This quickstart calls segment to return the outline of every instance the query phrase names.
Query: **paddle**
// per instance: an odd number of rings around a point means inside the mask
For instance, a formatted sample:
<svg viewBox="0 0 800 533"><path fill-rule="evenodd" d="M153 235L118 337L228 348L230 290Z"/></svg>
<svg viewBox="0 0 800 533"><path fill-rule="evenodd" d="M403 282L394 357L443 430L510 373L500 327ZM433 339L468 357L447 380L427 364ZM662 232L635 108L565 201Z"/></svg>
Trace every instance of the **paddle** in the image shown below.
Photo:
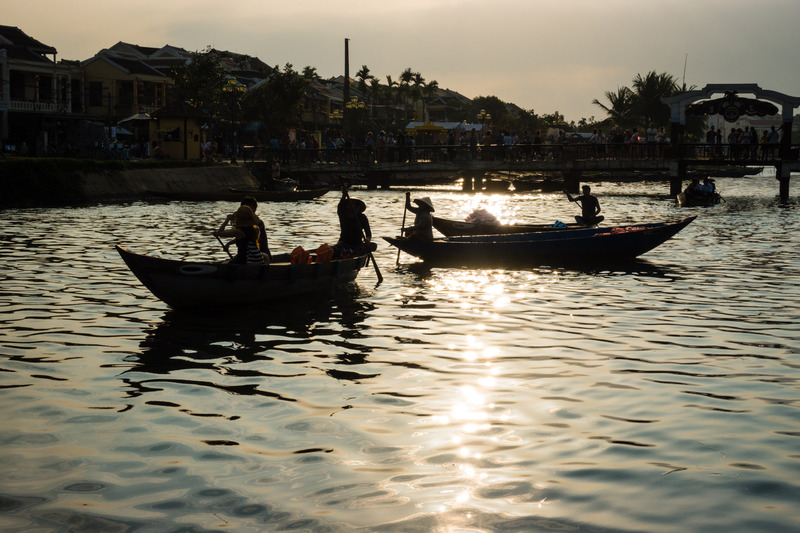
<svg viewBox="0 0 800 533"><path fill-rule="evenodd" d="M370 249L367 243L366 234L356 213L356 220L358 224L361 231L362 238L365 244L366 249L369 260L371 260L378 279L378 283L381 283L383 281L383 277L376 262ZM343 179L340 178L342 185L343 194L345 199L349 201L350 199L348 192L347 187Z"/></svg>
<svg viewBox="0 0 800 533"><path fill-rule="evenodd" d="M403 218L402 224L401 227L400 236L402 239L403 232L404 226L405 228L406 219L406 215L407 211L405 202L404 201ZM396 262L396 266L399 266L399 262L401 250L398 247ZM407 199L410 193L408 193L407 191L406 195Z"/></svg>
<svg viewBox="0 0 800 533"><path fill-rule="evenodd" d="M229 249L225 246L223 242L219 236L216 236L216 238L222 247L227 253L231 259L233 259L233 255L230 253Z"/></svg>

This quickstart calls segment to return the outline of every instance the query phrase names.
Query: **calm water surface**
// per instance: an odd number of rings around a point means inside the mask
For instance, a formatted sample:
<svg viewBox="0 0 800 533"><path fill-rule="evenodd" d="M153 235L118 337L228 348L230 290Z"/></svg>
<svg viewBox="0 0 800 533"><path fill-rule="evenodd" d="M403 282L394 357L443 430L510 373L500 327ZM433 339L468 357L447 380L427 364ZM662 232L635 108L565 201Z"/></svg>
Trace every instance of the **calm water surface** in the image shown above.
<svg viewBox="0 0 800 533"><path fill-rule="evenodd" d="M221 259L225 256L210 233L235 206L225 203L148 203L0 211L0 528L4 531L371 531L460 532L526 531L767 532L800 530L800 225L796 176L791 201L779 203L774 177L716 180L727 202L709 209L678 209L662 192L641 184L602 183L594 186L609 224L699 216L686 230L629 268L579 271L545 267L518 270L440 269L421 264L383 244L375 255L385 279L379 286L370 267L348 288L286 304L199 314L174 312L144 290L113 250L114 243L170 258ZM318 200L296 204L263 204L258 210L269 226L272 251L336 240L335 192ZM439 215L460 219L481 203L508 221L569 221L577 209L560 195L486 196L429 190ZM396 235L402 220L403 191L353 191L366 200L375 235Z"/></svg>

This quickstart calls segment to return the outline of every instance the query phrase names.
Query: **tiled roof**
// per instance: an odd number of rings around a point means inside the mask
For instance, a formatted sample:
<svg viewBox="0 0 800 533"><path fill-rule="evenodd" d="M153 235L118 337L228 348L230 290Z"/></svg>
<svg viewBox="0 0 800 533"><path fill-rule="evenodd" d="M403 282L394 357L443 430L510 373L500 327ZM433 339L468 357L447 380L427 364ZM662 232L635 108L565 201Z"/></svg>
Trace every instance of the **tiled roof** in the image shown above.
<svg viewBox="0 0 800 533"><path fill-rule="evenodd" d="M40 54L57 54L56 48L42 43L32 38L16 27L0 25L0 46L5 45L13 45L29 49Z"/></svg>
<svg viewBox="0 0 800 533"><path fill-rule="evenodd" d="M106 56L105 59L110 62L117 65L121 68L132 74L139 74L153 76L163 76L162 72L148 65L144 61L133 59L126 59L118 57L112 57Z"/></svg>

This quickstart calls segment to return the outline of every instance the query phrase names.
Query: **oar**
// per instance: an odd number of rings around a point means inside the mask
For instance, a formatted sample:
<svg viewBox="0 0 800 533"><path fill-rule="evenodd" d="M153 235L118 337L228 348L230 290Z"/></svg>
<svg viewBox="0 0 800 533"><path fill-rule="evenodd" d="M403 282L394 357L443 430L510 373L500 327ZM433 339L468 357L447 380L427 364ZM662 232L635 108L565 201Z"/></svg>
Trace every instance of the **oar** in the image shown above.
<svg viewBox="0 0 800 533"><path fill-rule="evenodd" d="M378 279L378 283L381 283L383 281L383 277L368 245L364 229L356 213L356 220L358 224L361 231L363 241L364 241L369 261L371 260ZM343 191L345 199L349 201L350 198L345 184L342 178L342 183Z"/></svg>
<svg viewBox="0 0 800 533"><path fill-rule="evenodd" d="M222 247L227 253L231 259L233 259L233 255L232 255L227 247L226 248L223 242L217 234L216 238Z"/></svg>
<svg viewBox="0 0 800 533"><path fill-rule="evenodd" d="M407 211L405 202L404 201L403 212L403 220L402 222L400 234L400 238L402 238L403 230L405 226L406 220L406 213ZM396 262L396 266L399 266L400 255L401 251L398 247Z"/></svg>

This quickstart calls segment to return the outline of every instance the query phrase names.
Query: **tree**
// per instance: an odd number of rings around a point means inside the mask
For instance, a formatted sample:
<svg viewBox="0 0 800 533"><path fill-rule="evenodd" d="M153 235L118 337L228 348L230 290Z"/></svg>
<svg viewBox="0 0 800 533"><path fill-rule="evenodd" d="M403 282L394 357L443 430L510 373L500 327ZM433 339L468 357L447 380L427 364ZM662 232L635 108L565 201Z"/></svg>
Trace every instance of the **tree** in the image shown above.
<svg viewBox="0 0 800 533"><path fill-rule="evenodd" d="M221 55L209 46L202 52L198 52L186 63L171 69L171 75L174 81L174 91L178 101L187 102L211 116L220 115L225 108L221 88L225 80L226 73L220 61Z"/></svg>
<svg viewBox="0 0 800 533"><path fill-rule="evenodd" d="M423 106L427 100L429 107L433 102L439 88L437 80L432 80L426 84L422 91L424 97L423 102ZM423 120L427 120L428 118L423 108Z"/></svg>
<svg viewBox="0 0 800 533"><path fill-rule="evenodd" d="M467 108L467 112L469 115L468 121L472 122L477 120L477 116L482 110L491 115L491 123L502 129L506 127L506 119L507 111L506 104L496 96L478 96L472 100Z"/></svg>
<svg viewBox="0 0 800 533"><path fill-rule="evenodd" d="M380 97L382 90L379 80L372 75L370 82L369 89L367 93L369 97L370 107L370 118L374 120L375 118L375 106L379 105L380 101Z"/></svg>
<svg viewBox="0 0 800 533"><path fill-rule="evenodd" d="M667 73L658 74L653 70L643 77L638 73L633 81L633 90L635 94L634 103L634 113L639 116L641 126L646 127L652 122L658 127L666 127L670 119L670 107L662 102L660 98L674 96L680 92L680 88L675 78Z"/></svg>
<svg viewBox="0 0 800 533"><path fill-rule="evenodd" d="M603 109L608 115L608 121L610 126L629 127L636 123L636 119L634 118L632 113L634 100L634 93L627 87L624 86L620 88L618 87L616 92L608 91L605 92L605 96L611 105L607 106L595 99L591 102Z"/></svg>
<svg viewBox="0 0 800 533"><path fill-rule="evenodd" d="M359 88L362 93L366 93L367 85L374 77L374 76L370 74L370 70L367 65L363 65L361 69L356 73L356 77L359 81Z"/></svg>
<svg viewBox="0 0 800 533"><path fill-rule="evenodd" d="M304 67L302 76L307 79L316 79L320 76L318 76L316 67L315 67L308 66Z"/></svg>
<svg viewBox="0 0 800 533"><path fill-rule="evenodd" d="M406 68L400 75L398 84L397 101L398 105L402 102L405 115L405 121L408 121L408 105L407 105L410 93L411 83L414 79L415 74L411 68Z"/></svg>
<svg viewBox="0 0 800 533"><path fill-rule="evenodd" d="M292 65L288 62L282 71L276 66L274 72L267 81L256 88L247 92L243 105L245 113L249 120L255 120L265 122L274 134L302 124L302 118L305 90L309 82L292 69Z"/></svg>
<svg viewBox="0 0 800 533"><path fill-rule="evenodd" d="M540 118L542 129L550 128L554 128L565 131L570 131L575 129L574 122L566 122L564 115L556 111L551 114L543 114Z"/></svg>

